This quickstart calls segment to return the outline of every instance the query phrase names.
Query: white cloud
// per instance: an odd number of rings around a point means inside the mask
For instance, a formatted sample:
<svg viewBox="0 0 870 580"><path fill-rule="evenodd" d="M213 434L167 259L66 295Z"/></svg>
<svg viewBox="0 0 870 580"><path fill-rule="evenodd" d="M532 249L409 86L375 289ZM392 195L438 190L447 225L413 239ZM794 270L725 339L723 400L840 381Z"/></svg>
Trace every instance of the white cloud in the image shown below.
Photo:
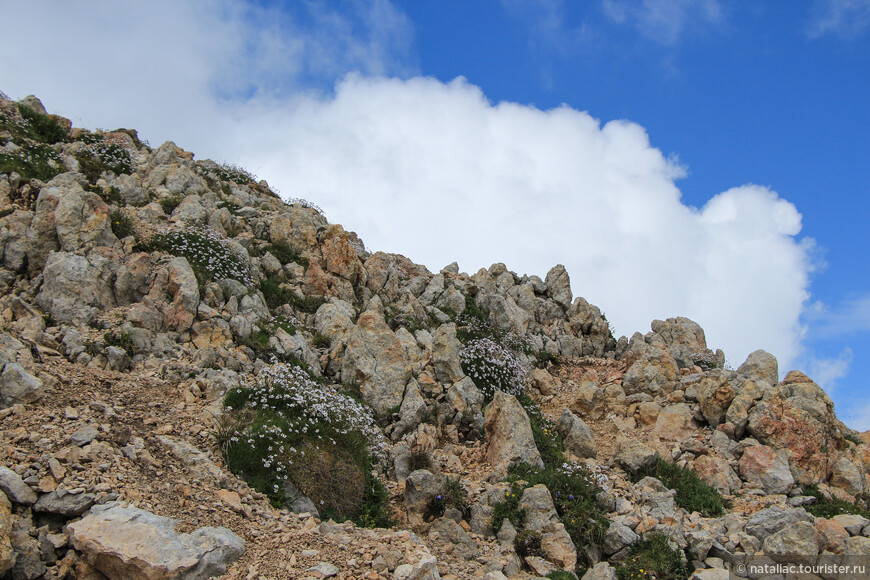
<svg viewBox="0 0 870 580"><path fill-rule="evenodd" d="M851 428L859 432L870 431L870 404L865 401L857 405L844 410L838 408L838 414L841 421Z"/></svg>
<svg viewBox="0 0 870 580"><path fill-rule="evenodd" d="M812 38L817 38L826 34L831 33L846 38L853 38L859 36L870 27L870 0L817 0L814 7L813 14L806 30L808 35Z"/></svg>
<svg viewBox="0 0 870 580"><path fill-rule="evenodd" d="M613 22L619 24L633 24L641 34L654 41L664 45L675 45L686 32L693 32L721 24L724 19L722 7L717 0L644 0L640 3L626 0L603 0L602 4L605 15Z"/></svg>
<svg viewBox="0 0 870 580"><path fill-rule="evenodd" d="M447 83L419 77L406 81L353 77L340 84L333 99L303 99L258 126L244 128L260 137L242 154L287 195L307 197L324 207L331 218L359 232L370 248L401 252L436 269L456 259L469 272L501 260L516 272L543 275L555 263L566 263L575 292L604 308L619 332L646 331L652 319L680 315L693 317L706 329L711 347L722 347L737 365L751 351L761 347L778 355L785 367L798 355L801 329L798 319L807 295L808 249L796 240L802 220L794 206L763 186L745 185L717 195L699 210L682 205L675 181L684 174L683 168L651 146L643 127L623 120L602 124L588 114L566 107L545 111L512 103L490 104L479 89L460 79Z"/></svg>
<svg viewBox="0 0 870 580"><path fill-rule="evenodd" d="M602 307L621 334L647 330L652 319L685 314L704 326L711 348L722 348L736 365L757 347L773 352L786 368L799 352L802 329L798 319L808 295L809 248L798 240L802 219L794 206L767 188L748 184L717 194L700 210L682 204L676 182L686 171L651 145L644 128L624 120L601 123L587 113L565 107L544 111L513 103L490 103L480 89L460 79L446 84L430 78L396 79L370 76L404 69L408 32L401 15L384 2L353 4L372 8L349 20L337 13L303 15L326 28L319 35L300 24L279 22L259 37L262 14L252 14L235 2L203 3L21 3L21 22L42 21L46 43L32 43L29 31L11 28L0 39L0 52L21 56L0 61L0 75L6 92L18 97L31 92L43 98L49 109L83 117L85 126L132 126L154 142L170 138L201 156L241 162L289 196L307 197L324 208L331 220L358 231L370 249L401 252L435 270L455 259L468 272L501 260L516 272L542 275L557 262L567 266L575 293ZM320 57L332 75L360 68L328 94L302 91ZM325 38L344 34L339 51L330 53ZM248 95L246 102L226 97ZM272 64L280 74L266 74Z"/></svg>

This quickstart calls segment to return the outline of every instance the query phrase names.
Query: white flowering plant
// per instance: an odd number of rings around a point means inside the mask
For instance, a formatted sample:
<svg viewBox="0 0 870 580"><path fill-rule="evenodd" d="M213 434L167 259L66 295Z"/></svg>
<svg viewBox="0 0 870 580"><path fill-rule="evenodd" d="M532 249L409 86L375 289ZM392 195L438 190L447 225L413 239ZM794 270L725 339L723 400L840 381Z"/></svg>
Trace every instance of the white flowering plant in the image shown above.
<svg viewBox="0 0 870 580"><path fill-rule="evenodd" d="M385 458L385 439L377 426L371 409L331 387L319 384L298 365L276 364L264 368L242 388L232 389L224 398L225 416L229 419L220 441L223 454L231 470L246 479L251 486L266 494L279 506L289 501L287 483L291 483L314 502L323 515L352 519L364 525L387 525L389 521L387 495L381 483L371 474L372 464Z"/></svg>
<svg viewBox="0 0 870 580"><path fill-rule="evenodd" d="M490 338L481 338L470 340L460 352L460 361L463 370L483 393L487 400L491 399L498 390L515 396L524 392L525 388L524 384L526 373L518 357L513 350Z"/></svg>
<svg viewBox="0 0 870 580"><path fill-rule="evenodd" d="M140 248L147 251L164 251L172 255L186 258L200 282L230 278L237 280L248 286L253 285L253 279L247 263L242 255L234 249L233 245L213 230L206 228L172 231L154 235L147 244Z"/></svg>

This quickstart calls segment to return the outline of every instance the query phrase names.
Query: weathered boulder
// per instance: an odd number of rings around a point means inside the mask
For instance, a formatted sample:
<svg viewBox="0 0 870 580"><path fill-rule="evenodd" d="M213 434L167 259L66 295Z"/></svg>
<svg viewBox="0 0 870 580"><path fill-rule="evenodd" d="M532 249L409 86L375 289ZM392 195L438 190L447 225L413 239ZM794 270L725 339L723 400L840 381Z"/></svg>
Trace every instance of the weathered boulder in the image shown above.
<svg viewBox="0 0 870 580"><path fill-rule="evenodd" d="M80 516L94 505L97 497L93 494L87 493L71 494L64 490L59 489L52 492L42 495L39 499L33 506L33 510L37 512L44 512L63 516L69 518Z"/></svg>
<svg viewBox="0 0 870 580"><path fill-rule="evenodd" d="M546 294L566 310L571 307L573 297L570 285L570 278L564 266L560 264L550 269L546 276L545 281L547 290Z"/></svg>
<svg viewBox="0 0 870 580"><path fill-rule="evenodd" d="M774 356L762 350L756 350L749 355L744 363L737 369L737 373L751 380L764 381L772 385L779 383L778 362Z"/></svg>
<svg viewBox="0 0 870 580"><path fill-rule="evenodd" d="M570 538L564 526L559 520L550 492L545 485L539 484L525 489L517 508L525 512L524 529L541 534L541 548L546 559L564 569L573 570L577 560L576 548Z"/></svg>
<svg viewBox="0 0 870 580"><path fill-rule="evenodd" d="M244 551L244 541L226 528L203 527L189 534L175 532L175 520L159 516L141 509L110 504L95 507L85 518L68 526L71 542L93 566L110 578L126 578L132 580L201 580L226 573L227 566L241 556Z"/></svg>
<svg viewBox="0 0 870 580"><path fill-rule="evenodd" d="M697 387L697 399L705 419L710 426L715 427L725 421L727 412L737 393L727 372L708 373Z"/></svg>
<svg viewBox="0 0 870 580"><path fill-rule="evenodd" d="M732 491L740 489L742 485L741 480L732 468L728 461L720 457L712 455L702 455L695 460L693 467L694 470L702 480L713 487L721 494L731 494Z"/></svg>
<svg viewBox="0 0 870 580"><path fill-rule="evenodd" d="M597 446L593 434L585 422L567 409L563 409L561 416L557 424L557 431L564 441L566 450L581 458L595 458L597 454Z"/></svg>
<svg viewBox="0 0 870 580"><path fill-rule="evenodd" d="M693 352L704 352L707 348L705 334L702 328L697 323L686 317L676 317L663 320L654 320L651 324L651 328L653 332L659 335L668 346L681 345L688 347Z"/></svg>
<svg viewBox="0 0 870 580"><path fill-rule="evenodd" d="M328 227L328 223L324 217L313 209L294 204L284 208L282 212L272 220L270 227L270 236L273 243L286 245L299 254L308 258L317 257L317 234L319 229Z"/></svg>
<svg viewBox="0 0 870 580"><path fill-rule="evenodd" d="M58 240L61 251L70 252L86 252L98 246L115 246L120 243L112 232L109 206L95 193L87 192L80 187L74 187L67 190L65 194L59 199L55 212L55 223Z"/></svg>
<svg viewBox="0 0 870 580"><path fill-rule="evenodd" d="M867 492L866 485L866 478L863 470L847 458L841 456L835 463L829 483L832 486L841 488L849 494L856 497L862 496Z"/></svg>
<svg viewBox="0 0 870 580"><path fill-rule="evenodd" d="M198 282L192 268L185 257L174 257L169 261L168 268L169 275L166 290L172 300L165 310L165 324L168 329L180 331L188 330L192 325L196 317L200 299Z"/></svg>
<svg viewBox="0 0 870 580"><path fill-rule="evenodd" d="M43 395L43 381L29 373L23 366L15 362L9 362L2 366L2 373L0 373L0 407L7 407L17 404L28 404L39 400Z"/></svg>
<svg viewBox="0 0 870 580"><path fill-rule="evenodd" d="M423 523L423 517L432 501L446 492L448 480L443 474L434 474L428 470L419 469L410 473L405 482L405 489L403 497L411 522L417 524Z"/></svg>
<svg viewBox="0 0 870 580"><path fill-rule="evenodd" d="M814 523L814 517L802 509L785 509L773 506L761 510L752 515L747 522L745 526L745 532L755 537L763 542L767 537L797 522L803 522Z"/></svg>
<svg viewBox="0 0 870 580"><path fill-rule="evenodd" d="M486 457L488 462L495 467L505 467L513 463L526 463L537 466L543 466L543 462L536 446L528 416L516 398L501 391L496 391L493 401L487 406L485 414L486 448Z"/></svg>
<svg viewBox="0 0 870 580"><path fill-rule="evenodd" d="M788 493L795 483L787 462L771 447L764 445L755 445L746 448L739 462L739 471L742 479L749 483L762 488L766 493L779 494Z"/></svg>
<svg viewBox="0 0 870 580"><path fill-rule="evenodd" d="M0 465L0 490L12 501L19 504L30 505L36 502L37 498L36 494L23 480L19 475L7 467Z"/></svg>
<svg viewBox="0 0 870 580"><path fill-rule="evenodd" d="M440 325L435 332L433 338L432 362L438 381L445 383L455 383L462 379L466 374L462 371L459 354L463 346L456 336L456 327L454 323Z"/></svg>
<svg viewBox="0 0 870 580"><path fill-rule="evenodd" d="M634 438L630 438L622 436L618 436L617 441L618 448L616 458L617 463L630 473L635 473L643 469L654 465L657 459L657 455L656 451L644 445Z"/></svg>
<svg viewBox="0 0 870 580"><path fill-rule="evenodd" d="M403 342L392 332L385 322L382 314L372 310L368 310L360 315L356 327L350 334L341 367L341 377L343 382L358 385L364 400L379 413L384 413L401 404L406 385L411 376L413 370L410 357Z"/></svg>
<svg viewBox="0 0 870 580"><path fill-rule="evenodd" d="M800 563L811 565L815 563L819 552L819 535L813 523L807 522L796 522L769 536L763 542L764 553L775 561L793 563Z"/></svg>
<svg viewBox="0 0 870 580"><path fill-rule="evenodd" d="M16 558L12 545L11 534L13 520L11 510L11 504L4 494L0 493L0 575L4 574L14 566Z"/></svg>
<svg viewBox="0 0 870 580"><path fill-rule="evenodd" d="M645 393L655 396L662 392L667 393L673 390L675 382L678 376L678 369L676 363L671 355L664 347L650 346L644 350L640 357L634 362L625 374L622 387L626 394Z"/></svg>
<svg viewBox="0 0 870 580"><path fill-rule="evenodd" d="M693 418L694 414L689 406L685 403L680 403L663 408L659 413L653 431L656 435L662 439L679 441L686 439L692 435L695 430L695 426Z"/></svg>
<svg viewBox="0 0 870 580"><path fill-rule="evenodd" d="M213 486L223 486L228 478L215 463L203 452L187 442L170 436L159 436L158 439L176 459L182 462L196 479L206 482Z"/></svg>
<svg viewBox="0 0 870 580"><path fill-rule="evenodd" d="M113 274L111 265L107 259L96 255L86 257L65 252L54 252L48 256L43 272L43 281L41 289L36 298L37 304L59 322L85 324L93 320L101 313L116 306L113 291Z"/></svg>
<svg viewBox="0 0 870 580"><path fill-rule="evenodd" d="M607 562L599 562L585 572L581 580L617 580L617 575L615 569Z"/></svg>

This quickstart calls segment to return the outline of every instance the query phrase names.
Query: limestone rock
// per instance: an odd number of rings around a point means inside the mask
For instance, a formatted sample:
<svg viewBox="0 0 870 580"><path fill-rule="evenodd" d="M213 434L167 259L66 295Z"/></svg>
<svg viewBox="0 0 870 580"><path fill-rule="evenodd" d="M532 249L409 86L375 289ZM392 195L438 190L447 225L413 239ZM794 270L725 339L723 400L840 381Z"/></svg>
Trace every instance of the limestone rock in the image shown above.
<svg viewBox="0 0 870 580"><path fill-rule="evenodd" d="M84 324L93 320L97 315L114 307L115 301L112 285L112 272L108 260L99 256L86 257L65 252L54 252L48 256L43 272L43 283L36 300L37 304L59 322Z"/></svg>
<svg viewBox="0 0 870 580"><path fill-rule="evenodd" d="M86 493L72 494L59 489L50 493L42 495L39 499L33 506L33 510L37 512L45 512L59 515L69 518L80 516L94 505L96 498L95 494Z"/></svg>
<svg viewBox="0 0 870 580"><path fill-rule="evenodd" d="M762 350L756 350L749 355L744 363L737 369L737 373L746 377L752 380L764 381L772 385L779 383L778 362L774 356Z"/></svg>
<svg viewBox="0 0 870 580"><path fill-rule="evenodd" d="M809 522L797 522L767 537L763 543L764 553L776 561L795 563L815 564L819 551L819 535L814 525Z"/></svg>
<svg viewBox="0 0 870 580"><path fill-rule="evenodd" d="M227 566L241 556L244 551L244 541L228 529L204 527L189 534L175 532L175 521L140 509L112 504L94 507L89 515L68 526L72 543L77 550L81 551L92 565L110 578L127 578L131 580L167 580L172 579L199 580L226 573Z"/></svg>
<svg viewBox="0 0 870 580"><path fill-rule="evenodd" d="M182 440L167 436L159 436L158 439L170 452L174 456L186 466L197 479L203 480L215 486L221 486L227 481L227 476L209 459L207 455L192 445Z"/></svg>
<svg viewBox="0 0 870 580"><path fill-rule="evenodd" d="M630 473L635 473L645 468L654 465L657 459L657 453L652 449L644 445L634 438L628 438L620 436L617 440L618 449L616 457L617 463Z"/></svg>
<svg viewBox="0 0 870 580"><path fill-rule="evenodd" d="M43 382L25 370L23 366L15 362L10 362L2 366L2 374L0 374L0 406L7 407L17 404L28 404L39 400L43 395Z"/></svg>
<svg viewBox="0 0 870 580"><path fill-rule="evenodd" d="M745 531L749 534L763 541L769 536L797 522L803 522L814 523L814 517L802 509L785 509L773 506L761 510L752 515L747 522L745 526Z"/></svg>
<svg viewBox="0 0 870 580"><path fill-rule="evenodd" d="M647 393L655 396L662 392L670 392L673 388L678 375L677 365L673 358L665 348L649 347L643 353L631 366L626 373L622 385L626 394Z"/></svg>
<svg viewBox="0 0 870 580"><path fill-rule="evenodd" d="M617 580L616 570L607 562L599 562L587 570L584 574L581 580Z"/></svg>
<svg viewBox="0 0 870 580"><path fill-rule="evenodd" d="M493 401L487 406L485 416L486 446L486 457L488 462L495 467L502 467L515 463L526 463L536 466L543 466L543 462L535 443L529 419L525 411L515 397L500 391L496 391Z"/></svg>
<svg viewBox="0 0 870 580"><path fill-rule="evenodd" d="M702 455L696 459L693 466L693 470L698 474L700 478L713 487L721 494L730 494L735 490L741 489L742 485L741 480L732 468L728 461L719 457L711 455Z"/></svg>
<svg viewBox="0 0 870 580"><path fill-rule="evenodd" d="M684 440L691 436L695 430L695 426L693 418L694 414L689 406L685 403L680 403L665 407L659 413L653 431L657 436L663 439L679 441Z"/></svg>
<svg viewBox="0 0 870 580"><path fill-rule="evenodd" d="M597 454L597 446L593 435L590 429L580 418L576 416L567 409L563 409L562 413L557 425L557 431L564 441L566 450L581 458L595 458Z"/></svg>
<svg viewBox="0 0 870 580"><path fill-rule="evenodd" d="M462 371L459 354L462 349L462 344L456 337L456 326L452 323L440 325L435 332L433 338L432 363L435 370L437 380L444 383L455 383L462 379L466 374Z"/></svg>
<svg viewBox="0 0 870 580"><path fill-rule="evenodd" d="M0 489L12 502L25 505L31 505L37 501L37 495L23 480L19 475L7 467L0 465Z"/></svg>
<svg viewBox="0 0 870 580"><path fill-rule="evenodd" d="M572 299L572 293L570 285L570 278L564 266L560 264L550 269L546 276L545 281L547 289L547 295L550 297L566 310L571 307Z"/></svg>
<svg viewBox="0 0 870 580"><path fill-rule="evenodd" d="M0 495L0 575L4 574L14 566L16 557L12 546L11 533L13 521L9 500L4 495Z"/></svg>
<svg viewBox="0 0 870 580"><path fill-rule="evenodd" d="M763 445L757 445L746 448L739 462L739 469L742 479L747 482L762 487L767 493L778 494L785 494L794 486L794 479L787 463L773 448Z"/></svg>
<svg viewBox="0 0 870 580"><path fill-rule="evenodd" d="M368 310L360 315L356 328L351 332L345 352L341 369L342 381L358 385L365 401L379 413L385 413L402 402L405 387L412 373L411 360L403 344L386 324L382 315L376 311Z"/></svg>
<svg viewBox="0 0 870 580"><path fill-rule="evenodd" d="M721 373L717 375L712 374L701 381L698 387L698 402L705 419L710 426L714 427L724 422L728 410L737 393L729 378L727 373Z"/></svg>

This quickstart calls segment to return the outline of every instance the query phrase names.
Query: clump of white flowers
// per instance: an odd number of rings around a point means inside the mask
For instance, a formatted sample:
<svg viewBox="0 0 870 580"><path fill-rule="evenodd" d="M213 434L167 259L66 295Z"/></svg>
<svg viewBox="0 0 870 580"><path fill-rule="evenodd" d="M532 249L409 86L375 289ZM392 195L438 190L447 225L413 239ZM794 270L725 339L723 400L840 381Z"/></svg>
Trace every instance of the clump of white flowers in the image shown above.
<svg viewBox="0 0 870 580"><path fill-rule="evenodd" d="M247 262L242 254L227 240L213 230L205 228L180 231L172 231L155 235L149 243L151 249L164 251L173 255L185 257L197 274L212 279L232 278L246 285L253 285L253 280Z"/></svg>
<svg viewBox="0 0 870 580"><path fill-rule="evenodd" d="M254 487L279 503L287 502L289 490L297 488L318 504L340 516L351 516L359 509L366 496L365 483L373 461L385 459L386 442L370 408L329 386L319 384L302 367L286 364L276 364L265 367L242 388L233 389L224 398L225 418L228 426L222 436L222 449L228 465L233 472L243 477Z"/></svg>
<svg viewBox="0 0 870 580"><path fill-rule="evenodd" d="M292 197L285 200L285 203L289 205L300 205L307 208L315 210L318 213L323 216L325 216L324 212L320 207L313 203L305 199Z"/></svg>
<svg viewBox="0 0 870 580"><path fill-rule="evenodd" d="M513 395L520 395L524 390L524 383L526 376L526 372L514 351L489 338L481 338L469 341L465 347L460 353L460 360L463 370L483 393L486 398L491 398L497 390Z"/></svg>

